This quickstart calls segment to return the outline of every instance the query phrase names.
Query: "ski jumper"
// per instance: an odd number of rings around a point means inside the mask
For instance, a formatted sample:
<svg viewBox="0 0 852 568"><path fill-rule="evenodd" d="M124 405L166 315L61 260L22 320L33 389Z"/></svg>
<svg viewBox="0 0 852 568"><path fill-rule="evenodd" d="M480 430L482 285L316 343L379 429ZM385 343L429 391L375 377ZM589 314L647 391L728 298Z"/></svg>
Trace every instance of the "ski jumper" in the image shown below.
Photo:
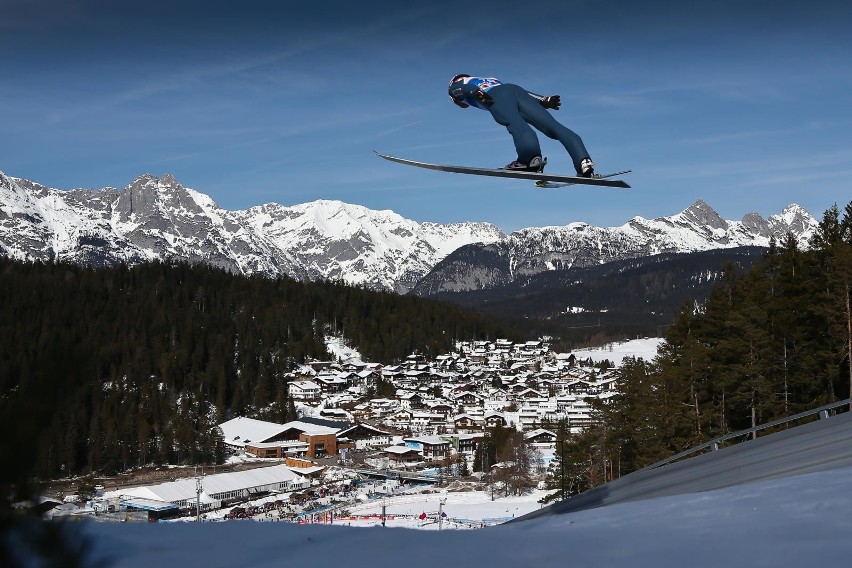
<svg viewBox="0 0 852 568"><path fill-rule="evenodd" d="M571 157L576 170L581 171L580 161L590 156L581 139L577 134L560 123L540 104L546 97L527 91L518 85L503 83L494 78L482 78L465 76L450 84L448 89L450 98L460 106L470 106L489 111L496 122L506 127L513 139L518 156L518 161L527 164L535 157L542 155L539 141L531 126L535 128L551 139L558 140L565 148ZM477 90L488 94L491 100L490 104L483 103L477 96Z"/></svg>

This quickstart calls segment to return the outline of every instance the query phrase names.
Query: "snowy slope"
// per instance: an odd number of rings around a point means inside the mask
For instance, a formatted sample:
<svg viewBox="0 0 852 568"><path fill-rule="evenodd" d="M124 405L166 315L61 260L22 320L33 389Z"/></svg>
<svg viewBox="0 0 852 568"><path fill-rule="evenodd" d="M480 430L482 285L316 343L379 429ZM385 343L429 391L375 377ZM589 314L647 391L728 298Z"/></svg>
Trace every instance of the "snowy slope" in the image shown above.
<svg viewBox="0 0 852 568"><path fill-rule="evenodd" d="M625 357L641 358L649 362L655 358L660 345L665 340L661 338L644 338L607 344L598 348L577 349L573 350L570 354L574 355L577 359L584 360L591 358L595 362L606 360L619 367Z"/></svg>
<svg viewBox="0 0 852 568"><path fill-rule="evenodd" d="M846 468L692 494L637 501L473 531L423 531L400 528L354 528L334 526L244 522L205 524L184 523L165 525L127 524L88 524L85 531L94 541L96 554L112 556L117 567L178 566L245 566L250 568L286 565L369 567L402 565L412 567L443 565L491 568L497 566L558 567L621 567L652 566L660 568L735 566L793 567L814 565L846 566L852 553L852 514L852 469ZM477 514L460 502L453 505L451 493L446 496L454 515Z"/></svg>

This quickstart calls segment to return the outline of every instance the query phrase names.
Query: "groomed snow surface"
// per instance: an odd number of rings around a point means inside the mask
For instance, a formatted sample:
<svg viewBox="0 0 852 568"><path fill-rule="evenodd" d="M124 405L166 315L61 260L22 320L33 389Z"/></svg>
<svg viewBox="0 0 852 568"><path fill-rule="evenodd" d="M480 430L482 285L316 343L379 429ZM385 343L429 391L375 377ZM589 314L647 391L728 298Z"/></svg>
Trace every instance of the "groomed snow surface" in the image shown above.
<svg viewBox="0 0 852 568"><path fill-rule="evenodd" d="M481 567L518 566L526 568L549 566L572 567L713 567L848 566L852 557L852 467L711 491L628 503L475 530L415 530L388 523L387 527L357 528L353 526L303 525L241 521L210 523L125 524L89 523L85 532L94 540L96 554L110 557L115 567L198 566L206 568L232 566L256 567L269 566L423 567L448 566ZM388 501L388 513L408 511L434 513L441 498L448 516L475 518L537 509L539 492L524 498L490 500L488 493L438 493L427 496L401 496L396 503ZM358 513L381 510L381 503L372 503ZM417 526L418 521L405 520L405 526Z"/></svg>
<svg viewBox="0 0 852 568"><path fill-rule="evenodd" d="M608 360L619 367L624 357L630 357L641 358L647 361L652 361L656 356L658 347L664 340L661 338L644 338L608 344L598 348L582 349L574 350L571 352L577 359L584 360L590 358L595 362L599 362L604 360Z"/></svg>

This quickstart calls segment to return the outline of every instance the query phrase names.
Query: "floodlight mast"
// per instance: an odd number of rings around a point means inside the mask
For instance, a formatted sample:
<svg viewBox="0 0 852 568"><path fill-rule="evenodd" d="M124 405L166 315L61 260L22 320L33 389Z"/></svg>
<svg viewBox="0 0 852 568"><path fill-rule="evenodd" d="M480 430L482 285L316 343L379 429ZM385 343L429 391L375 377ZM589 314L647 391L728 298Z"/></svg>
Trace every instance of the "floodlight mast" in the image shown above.
<svg viewBox="0 0 852 568"><path fill-rule="evenodd" d="M200 522L201 517L200 508L200 497L203 490L201 477L196 477L196 501L197 517L195 521Z"/></svg>

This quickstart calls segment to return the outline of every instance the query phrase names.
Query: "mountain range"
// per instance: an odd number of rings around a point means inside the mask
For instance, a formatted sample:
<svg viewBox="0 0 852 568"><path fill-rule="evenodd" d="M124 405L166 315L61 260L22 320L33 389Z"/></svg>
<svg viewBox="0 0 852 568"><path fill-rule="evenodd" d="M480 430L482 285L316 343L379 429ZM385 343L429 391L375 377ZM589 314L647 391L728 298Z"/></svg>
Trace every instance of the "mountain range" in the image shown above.
<svg viewBox="0 0 852 568"><path fill-rule="evenodd" d="M684 253L744 247L768 247L772 237L779 241L789 232L806 244L819 224L809 212L795 204L786 207L783 212L765 219L756 213L749 213L740 221L725 221L705 201L699 200L677 215L649 220L638 216L619 227L601 228L582 223L573 223L564 226L521 229L496 242L472 244L458 249L439 262L414 288L414 294L429 296L449 292L462 292L502 287L523 282L539 274L591 267L630 259L677 253Z"/></svg>
<svg viewBox="0 0 852 568"><path fill-rule="evenodd" d="M290 207L271 203L239 211L223 210L207 195L181 185L173 176L141 175L121 191L114 188L62 191L0 173L0 255L25 260L57 260L95 265L131 264L158 259L177 259L211 264L235 273L248 274L287 275L300 280L339 280L376 289L405 293L440 260L460 246L474 242L491 243L506 237L498 227L487 223L416 223L389 210L377 211L338 201L321 200Z"/></svg>
<svg viewBox="0 0 852 568"><path fill-rule="evenodd" d="M768 246L771 238L779 239L789 232L806 243L818 223L805 209L793 204L767 219L753 212L739 221L726 221L701 199L679 214L648 220L636 216L621 227L601 228L579 222L557 227L526 228L507 235L493 224L477 222L443 224L411 221L389 210L379 211L338 201L322 200L291 206L270 203L235 212L221 208L209 196L180 184L173 176L142 175L123 188L60 190L0 173L0 255L23 260L58 260L94 265L131 264L158 259L175 259L207 263L240 274L286 275L303 280L337 280L374 289L423 295L486 289L505 285L542 273L668 253L681 253L747 246Z"/></svg>

